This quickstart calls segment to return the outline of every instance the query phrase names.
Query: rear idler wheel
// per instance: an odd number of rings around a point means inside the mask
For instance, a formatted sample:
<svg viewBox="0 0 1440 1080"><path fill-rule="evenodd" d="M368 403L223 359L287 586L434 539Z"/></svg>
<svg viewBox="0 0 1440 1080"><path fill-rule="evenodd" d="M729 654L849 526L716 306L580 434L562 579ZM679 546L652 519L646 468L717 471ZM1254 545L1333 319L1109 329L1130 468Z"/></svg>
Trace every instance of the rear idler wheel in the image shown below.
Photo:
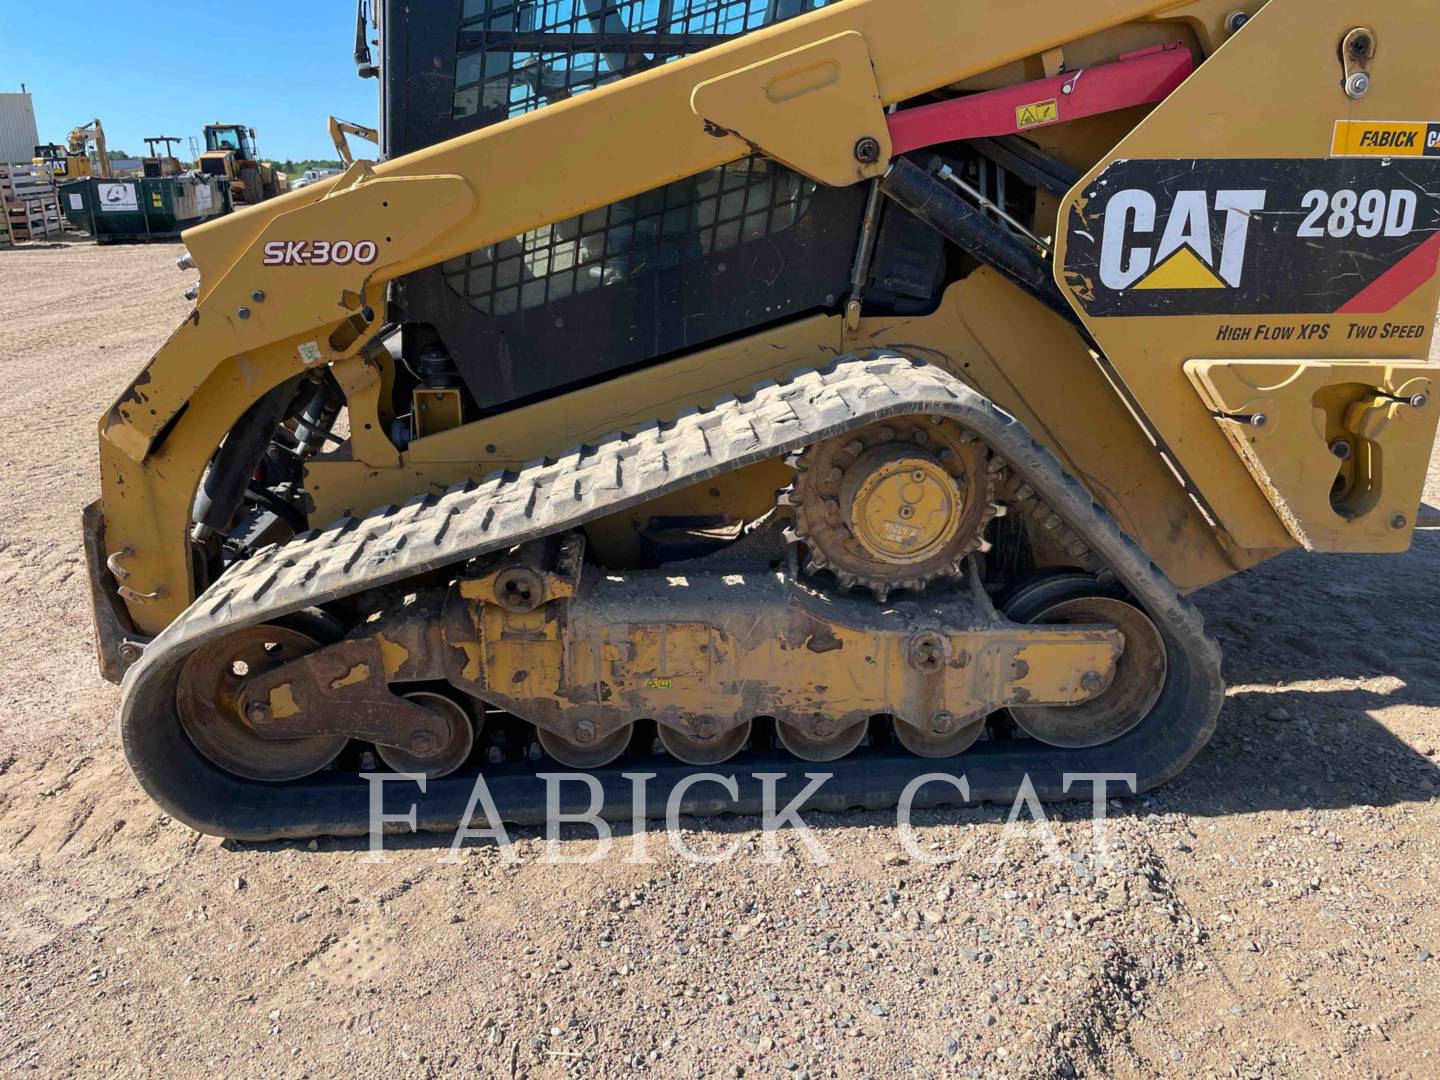
<svg viewBox="0 0 1440 1080"><path fill-rule="evenodd" d="M1124 650L1117 661L1110 684L1091 700L1071 706L1013 706L1007 711L1024 732L1045 744L1068 749L1092 748L1116 740L1140 724L1159 700L1168 675L1168 654L1163 636L1149 617L1118 590L1101 585L1089 575L1062 574L1021 587L1004 606L1006 616L1017 623L1113 626L1124 636Z"/></svg>
<svg viewBox="0 0 1440 1080"><path fill-rule="evenodd" d="M612 763L626 752L633 734L633 724L627 724L607 735L599 736L595 734L595 726L592 721L582 720L576 726L577 738L573 740L537 726L538 741L546 754L559 763L576 770L588 770L601 768Z"/></svg>
<svg viewBox="0 0 1440 1080"><path fill-rule="evenodd" d="M426 740L434 743L421 749L394 747L376 744L376 751L381 760L395 772L424 775L429 779L437 779L451 774L466 763L474 747L475 729L470 712L463 705L444 694L420 689L399 696L447 721L448 738Z"/></svg>
<svg viewBox="0 0 1440 1080"><path fill-rule="evenodd" d="M894 720L894 733L898 742L911 753L922 758L939 759L955 757L965 752L978 740L985 727L984 717L965 722L947 713L935 716L928 727L922 727L898 718Z"/></svg>
<svg viewBox="0 0 1440 1080"><path fill-rule="evenodd" d="M868 732L868 720L863 719L845 727L830 718L822 716L803 721L777 720L776 727L777 738L783 747L793 755L802 760L819 763L835 761L848 755L860 746Z"/></svg>
<svg viewBox="0 0 1440 1080"><path fill-rule="evenodd" d="M176 700L181 726L200 753L215 765L241 778L276 783L301 779L329 766L349 742L347 736L325 735L292 739L263 739L240 715L238 705L241 688L247 680L299 659L321 646L315 639L296 630L269 624L245 628L201 647L186 659L178 680Z"/></svg>
<svg viewBox="0 0 1440 1080"><path fill-rule="evenodd" d="M745 748L751 736L752 722L747 719L742 724L720 733L714 719L701 717L692 722L689 732L662 723L658 725L658 737L666 752L684 764L695 766L706 766L719 764L731 758Z"/></svg>

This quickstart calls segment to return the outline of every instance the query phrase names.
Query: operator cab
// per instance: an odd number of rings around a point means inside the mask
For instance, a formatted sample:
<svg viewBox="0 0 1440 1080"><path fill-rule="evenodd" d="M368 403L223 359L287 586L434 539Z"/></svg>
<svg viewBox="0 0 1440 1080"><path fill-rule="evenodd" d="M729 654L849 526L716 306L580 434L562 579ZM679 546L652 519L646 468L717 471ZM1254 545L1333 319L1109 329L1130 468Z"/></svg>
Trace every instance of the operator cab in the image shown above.
<svg viewBox="0 0 1440 1080"><path fill-rule="evenodd" d="M239 160L250 161L256 160L256 134L254 129L239 125L225 125L215 124L206 126L204 133L207 153L234 153Z"/></svg>

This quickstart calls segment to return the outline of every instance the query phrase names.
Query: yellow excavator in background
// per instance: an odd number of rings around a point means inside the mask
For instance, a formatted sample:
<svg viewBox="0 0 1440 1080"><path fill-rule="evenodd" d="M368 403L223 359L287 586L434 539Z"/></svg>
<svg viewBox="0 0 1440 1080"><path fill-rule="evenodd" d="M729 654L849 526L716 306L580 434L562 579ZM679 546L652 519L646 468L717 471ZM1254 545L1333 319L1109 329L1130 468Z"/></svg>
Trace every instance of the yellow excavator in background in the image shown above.
<svg viewBox="0 0 1440 1080"><path fill-rule="evenodd" d="M340 160L347 167L353 165L355 159L349 147L347 136L352 135L379 146L380 137L376 129L330 116L328 124L329 133Z"/></svg>
<svg viewBox="0 0 1440 1080"><path fill-rule="evenodd" d="M199 271L194 310L99 421L100 497L83 524L104 674L123 683L120 730L133 773L171 815L201 830L251 839L366 831L387 768L385 808L422 828L451 828L475 807L478 778L508 821L544 820L546 761L593 774L598 800L566 794L560 808L613 815L757 811L765 795L824 809L1082 794L1096 773L1141 791L1174 777L1210 739L1224 695L1218 650L1188 594L1286 551L1399 553L1410 545L1440 410L1429 352L1440 291L1440 109L1434 0L878 0L618 3L598 13L498 0L449 5L376 0L383 63L371 62L362 20L355 60L381 87L382 159L186 233L185 267Z"/></svg>
<svg viewBox="0 0 1440 1080"><path fill-rule="evenodd" d="M58 180L70 180L93 176L108 179L113 176L102 122L98 119L76 127L68 134L66 146L62 147L58 144L44 144L36 147L32 164L46 166ZM93 145L95 155L93 163L90 154Z"/></svg>

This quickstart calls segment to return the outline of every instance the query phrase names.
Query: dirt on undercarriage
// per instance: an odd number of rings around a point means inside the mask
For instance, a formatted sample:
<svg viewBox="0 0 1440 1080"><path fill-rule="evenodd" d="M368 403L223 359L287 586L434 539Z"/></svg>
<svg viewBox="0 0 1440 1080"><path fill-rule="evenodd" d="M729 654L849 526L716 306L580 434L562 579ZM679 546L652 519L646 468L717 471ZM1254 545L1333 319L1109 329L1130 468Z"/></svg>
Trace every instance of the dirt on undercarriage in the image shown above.
<svg viewBox="0 0 1440 1080"><path fill-rule="evenodd" d="M1050 807L1058 852L1047 852L1033 826L1006 831L1007 807L916 814L921 850L963 856L936 866L902 849L892 814L807 815L830 861L820 866L793 832L770 863L756 818L695 822L678 839L703 852L738 845L732 860L695 866L658 833L646 837L644 863L622 829L610 853L589 864L549 864L543 834L516 831L516 864L481 846L447 863L449 837L392 840L386 862L371 861L363 841L239 845L200 836L163 816L125 772L113 723L118 694L95 673L79 525L80 508L96 496L95 420L187 311L174 245L115 249L69 242L0 251L0 456L5 512L0 528L0 579L7 589L0 682L0 1067L9 1073L154 1075L220 1070L232 1075L733 1076L1440 1076L1440 663L1432 637L1440 598L1440 527L1424 524L1404 557L1287 556L1200 594L1199 602L1226 652L1227 702L1215 741L1181 778L1149 796L1110 804L1109 864L1099 862L1086 804ZM579 831L558 852L581 859L595 842ZM1426 501L1440 505L1440 461L1434 466Z"/></svg>

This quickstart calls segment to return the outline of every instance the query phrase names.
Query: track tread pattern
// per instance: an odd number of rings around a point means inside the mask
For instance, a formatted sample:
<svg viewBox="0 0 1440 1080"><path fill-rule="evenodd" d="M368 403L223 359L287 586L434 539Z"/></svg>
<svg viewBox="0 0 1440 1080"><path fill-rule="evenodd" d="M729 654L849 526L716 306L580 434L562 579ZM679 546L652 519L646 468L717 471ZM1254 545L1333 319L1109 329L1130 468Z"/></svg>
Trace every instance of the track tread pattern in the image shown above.
<svg viewBox="0 0 1440 1080"><path fill-rule="evenodd" d="M1135 747L1132 764L1143 788L1163 782L1180 770L1209 739L1223 698L1218 645L1206 634L1199 614L1092 498L1018 422L943 369L903 355L846 357L823 371L801 371L783 383L765 382L746 395L721 397L709 409L689 409L672 421L649 423L488 478L335 522L236 564L148 647L124 680L120 727L132 769L158 802L199 828L231 835L306 835L314 831L364 831L364 822L283 822L283 811L261 803L283 803L275 787L247 793L247 808L225 808L232 817L250 810L257 824L243 828L210 820L185 804L190 793L177 791L155 746L172 736L161 732L180 665L198 646L235 630L406 579L616 513L686 487L889 417L910 414L947 415L983 437L1051 521L1088 565L1119 582L1142 604L1194 670L1173 708L1185 732ZM1051 755L1055 764L1093 765L1096 759Z"/></svg>

